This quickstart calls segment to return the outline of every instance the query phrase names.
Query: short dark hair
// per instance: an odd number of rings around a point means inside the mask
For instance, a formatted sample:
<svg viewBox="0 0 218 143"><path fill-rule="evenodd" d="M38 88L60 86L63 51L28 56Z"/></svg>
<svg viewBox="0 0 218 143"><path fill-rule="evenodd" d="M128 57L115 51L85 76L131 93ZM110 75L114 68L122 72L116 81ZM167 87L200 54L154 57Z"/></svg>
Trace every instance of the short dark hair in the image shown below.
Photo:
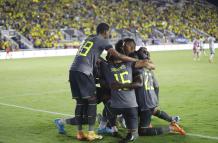
<svg viewBox="0 0 218 143"><path fill-rule="evenodd" d="M138 58L142 60L148 59L149 61L150 59L150 53L146 50L148 49L144 47L140 47L140 48L137 52Z"/></svg>
<svg viewBox="0 0 218 143"><path fill-rule="evenodd" d="M130 38L126 38L124 39L122 41L122 39L118 41L115 45L115 47L116 51L117 51L122 54L126 54L125 53L124 49L123 49L126 44L126 43L133 42L135 44L136 44L134 40L135 39Z"/></svg>
<svg viewBox="0 0 218 143"><path fill-rule="evenodd" d="M96 31L98 35L99 34L109 30L109 28L110 28L108 24L104 23L100 23L97 27Z"/></svg>

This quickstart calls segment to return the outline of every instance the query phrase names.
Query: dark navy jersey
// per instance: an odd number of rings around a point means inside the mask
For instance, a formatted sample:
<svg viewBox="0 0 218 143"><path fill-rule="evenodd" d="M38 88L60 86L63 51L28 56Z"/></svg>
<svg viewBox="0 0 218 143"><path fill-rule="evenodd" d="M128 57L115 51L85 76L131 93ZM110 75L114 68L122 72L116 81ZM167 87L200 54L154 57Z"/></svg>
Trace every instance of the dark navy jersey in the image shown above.
<svg viewBox="0 0 218 143"><path fill-rule="evenodd" d="M100 56L104 50L108 50L108 49L113 47L109 42L108 40L103 38L103 37L99 35L95 35L87 38L83 43L77 53L73 63L72 64L70 70L74 71L78 71L83 73L87 75L93 75L93 70L96 64L97 60Z"/></svg>
<svg viewBox="0 0 218 143"><path fill-rule="evenodd" d="M153 80L153 84L154 88L160 87L159 86L159 84L156 77L155 76L153 71L150 71L152 75Z"/></svg>
<svg viewBox="0 0 218 143"><path fill-rule="evenodd" d="M143 86L138 88L135 90L137 98L137 101L141 110L144 110L156 107L158 106L158 98L156 94L154 89L154 85L156 85L155 81L153 77L154 77L153 72L151 72L151 71L147 69L143 69L140 74L143 76Z"/></svg>
<svg viewBox="0 0 218 143"><path fill-rule="evenodd" d="M111 90L111 96L112 94L111 101L111 107L116 108L127 108L136 107L138 106L136 100L135 91L132 89L120 89L118 90ZM114 64L109 64L109 68L110 72L109 77L110 75L110 81L111 83L116 81L117 82L125 84L126 83L132 83L133 78L132 77L132 66L134 65L133 62L122 62L124 63Z"/></svg>
<svg viewBox="0 0 218 143"><path fill-rule="evenodd" d="M111 76L112 72L111 74L108 63L105 61L101 61L100 66L100 71L101 77L100 78L105 81L106 84L110 84L111 83L113 79L111 78L112 74Z"/></svg>
<svg viewBox="0 0 218 143"><path fill-rule="evenodd" d="M144 69L142 68L133 68L133 77L140 75L142 75L144 71Z"/></svg>

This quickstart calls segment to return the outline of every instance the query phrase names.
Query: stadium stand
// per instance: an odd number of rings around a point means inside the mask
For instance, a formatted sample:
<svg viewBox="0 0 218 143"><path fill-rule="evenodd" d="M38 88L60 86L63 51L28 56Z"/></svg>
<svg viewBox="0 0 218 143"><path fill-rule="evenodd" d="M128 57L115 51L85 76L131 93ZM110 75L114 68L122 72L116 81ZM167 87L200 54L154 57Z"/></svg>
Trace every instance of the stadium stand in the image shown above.
<svg viewBox="0 0 218 143"><path fill-rule="evenodd" d="M123 37L127 36L134 37L138 41L149 44L171 43L186 43L193 40L196 35L205 35L203 36L214 35L217 39L218 35L218 28L217 24L218 18L218 8L204 0L140 0L136 1L132 0L109 0L105 1L93 0L24 0L20 2L17 0L0 0L0 26L4 27L6 30L15 29L19 34L12 39L22 49L31 47L31 43L36 48L53 48L66 47L77 48L80 42L88 35L95 32L94 30L97 24L104 21L112 26L112 38ZM26 43L22 40L22 36L26 37ZM0 35L3 40L5 35Z"/></svg>

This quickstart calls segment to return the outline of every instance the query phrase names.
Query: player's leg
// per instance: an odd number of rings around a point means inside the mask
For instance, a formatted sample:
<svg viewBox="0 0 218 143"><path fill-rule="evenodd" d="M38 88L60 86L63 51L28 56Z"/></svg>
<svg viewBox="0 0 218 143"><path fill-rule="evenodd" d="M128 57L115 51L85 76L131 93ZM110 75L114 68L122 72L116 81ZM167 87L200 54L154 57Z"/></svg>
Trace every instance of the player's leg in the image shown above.
<svg viewBox="0 0 218 143"><path fill-rule="evenodd" d="M125 120L127 126L128 132L126 138L122 141L134 141L138 136L138 108L136 107L132 108L127 108L123 109L123 110L122 114Z"/></svg>
<svg viewBox="0 0 218 143"><path fill-rule="evenodd" d="M151 119L152 113L149 109L147 110L139 111L139 127L138 131L140 135L142 129L144 128L148 128L150 126L151 122Z"/></svg>
<svg viewBox="0 0 218 143"><path fill-rule="evenodd" d="M79 99L81 98L77 99L76 100L76 104L75 115L76 119L75 117L77 125L77 129L79 132L83 130L82 126L83 122L83 114L85 106L87 106L86 103L87 105L87 101L83 99Z"/></svg>
<svg viewBox="0 0 218 143"><path fill-rule="evenodd" d="M171 132L170 131L169 127L164 127L154 128L148 127L150 126L152 113L148 108L148 110L140 111L139 115L140 119L139 127L138 131L140 136L153 136L162 134L167 133Z"/></svg>
<svg viewBox="0 0 218 143"><path fill-rule="evenodd" d="M119 115L123 113L123 109L121 108L108 108L110 109L108 113L109 113L107 117L108 117L110 125L111 125L112 132L112 136L120 138L121 138L123 137L119 134L118 129L116 123L117 123L116 119L117 121L117 115Z"/></svg>
<svg viewBox="0 0 218 143"><path fill-rule="evenodd" d="M109 103L110 95L110 89L101 87L96 87L96 94L98 102L98 103L103 102L104 106L104 108L102 112L102 115L96 115L98 116L98 120L99 124L98 131L99 134L110 133L112 133L112 129L108 127L109 123L109 119L108 117L112 115L113 116L111 112L109 111L110 109L110 101Z"/></svg>
<svg viewBox="0 0 218 143"><path fill-rule="evenodd" d="M97 97L93 96L87 99L88 105L87 113L88 117L88 126L89 126L87 138L90 142L91 141L96 139L100 139L104 138L100 135L95 134L94 129L96 118L97 103L96 98Z"/></svg>
<svg viewBox="0 0 218 143"><path fill-rule="evenodd" d="M205 57L207 54L205 49L203 47L203 52Z"/></svg>
<svg viewBox="0 0 218 143"><path fill-rule="evenodd" d="M142 136L153 136L169 133L175 133L173 132L180 133L182 135L184 135L184 130L175 123L170 123L170 125L165 127L158 127L154 128L149 127L151 121L152 111L148 110L144 111L141 111L140 114L140 118L139 131L139 135Z"/></svg>
<svg viewBox="0 0 218 143"><path fill-rule="evenodd" d="M105 106L102 112L101 120L100 120L98 129L98 133L103 134L101 133L106 133L104 132L106 127L107 127L107 122L108 124L106 116L106 111Z"/></svg>
<svg viewBox="0 0 218 143"><path fill-rule="evenodd" d="M153 136L165 134L172 133L179 133L181 135L185 135L185 131L175 123L176 124L170 124L169 126L161 127L157 127L153 128L155 127L149 128L150 127L144 128L140 128L140 130L139 135L142 136Z"/></svg>
<svg viewBox="0 0 218 143"><path fill-rule="evenodd" d="M96 98L97 97L93 96L87 99L88 105L87 113L88 117L88 121L89 129L88 130L90 131L94 131L94 126L96 118L96 113L97 107Z"/></svg>
<svg viewBox="0 0 218 143"><path fill-rule="evenodd" d="M96 118L97 101L95 93L96 91L95 80L93 76L91 75L88 76L80 72L73 72L73 78L76 79L71 81L74 81L72 90L75 97L79 97L79 99L82 99L80 103L77 102L76 112L78 116L77 118L78 128L77 138L80 140L79 136L81 135L82 138L80 139L86 139L90 141L97 139L101 139L102 137L95 134L94 129ZM81 114L82 116L83 108L86 107L87 107L88 124L88 128L89 126L87 137L82 131L82 124L83 120Z"/></svg>
<svg viewBox="0 0 218 143"><path fill-rule="evenodd" d="M198 49L196 55L198 61L200 61L200 51Z"/></svg>
<svg viewBox="0 0 218 143"><path fill-rule="evenodd" d="M193 59L195 62L196 58L196 49L194 47L193 52Z"/></svg>
<svg viewBox="0 0 218 143"><path fill-rule="evenodd" d="M109 108L109 103L105 103L104 106L105 104L102 114L102 118L99 125L98 132L99 134L110 133L112 134L113 132L112 127L113 129L115 127L111 126L111 123L110 125L112 128L110 128L107 126L109 122L110 124L110 118L111 120L114 116L111 112ZM112 123L113 125L113 120Z"/></svg>
<svg viewBox="0 0 218 143"><path fill-rule="evenodd" d="M125 120L122 114L117 116L117 120L119 124L122 128L126 128L126 125Z"/></svg>
<svg viewBox="0 0 218 143"><path fill-rule="evenodd" d="M139 136L155 136L163 134L166 134L171 132L171 129L168 127L160 127L152 128L154 127L150 128L149 127L145 128L141 128L140 131Z"/></svg>
<svg viewBox="0 0 218 143"><path fill-rule="evenodd" d="M59 133L62 134L66 133L65 132L64 124L65 126L65 124L70 125L78 125L77 120L77 118L75 117L70 117L68 118L59 118L54 120L54 124L55 123ZM83 112L82 123L83 125L88 123L87 114L87 107L84 107Z"/></svg>
<svg viewBox="0 0 218 143"><path fill-rule="evenodd" d="M214 55L213 51L210 55L209 60L210 63L214 62L213 61Z"/></svg>
<svg viewBox="0 0 218 143"><path fill-rule="evenodd" d="M164 111L159 110L161 109L155 108L153 109L152 110L152 114L157 117L166 121L171 122L179 122L180 118L179 116L171 116Z"/></svg>
<svg viewBox="0 0 218 143"><path fill-rule="evenodd" d="M83 131L82 125L83 123L83 114L87 111L83 111L88 108L85 107L88 107L88 101L83 97L88 95L84 94L84 89L86 89L88 78L86 75L80 72L74 71L70 71L70 72L69 78L70 84L72 95L73 98L76 99L76 103L75 114L77 125L77 134L76 136L78 140L85 140L86 138L86 136L84 132Z"/></svg>
<svg viewBox="0 0 218 143"><path fill-rule="evenodd" d="M202 50L203 52L202 47L203 46L200 46L199 55L200 57L202 54Z"/></svg>
<svg viewBox="0 0 218 143"><path fill-rule="evenodd" d="M79 72L70 71L69 74L69 80L72 96L72 98L77 99L80 99L80 92L79 87L77 83L77 79L75 78L78 73ZM61 134L65 133L64 126L65 120L63 119L55 119L54 122L55 123L59 133ZM81 108L82 110L82 106L78 107L77 107L79 103L78 102L76 99L77 106L76 104L76 106L75 115L79 114L78 112L80 111L77 111ZM81 129L82 128L80 124L80 127L77 127ZM76 116L75 119L77 118Z"/></svg>

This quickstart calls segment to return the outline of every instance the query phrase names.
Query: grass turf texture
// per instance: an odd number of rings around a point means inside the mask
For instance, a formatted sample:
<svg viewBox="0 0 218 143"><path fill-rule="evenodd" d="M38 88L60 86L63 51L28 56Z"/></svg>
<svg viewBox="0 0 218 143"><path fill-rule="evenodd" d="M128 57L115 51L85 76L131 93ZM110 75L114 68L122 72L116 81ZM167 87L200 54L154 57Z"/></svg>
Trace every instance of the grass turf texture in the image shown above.
<svg viewBox="0 0 218 143"><path fill-rule="evenodd" d="M32 111L18 108L1 105L2 103L27 107L44 110L70 114L74 111L75 103L72 99L68 82L68 70L73 58L71 57L52 57L48 58L43 58L8 60L0 60L0 143L75 143L79 142L75 139L76 131L76 127L67 125L66 126L67 135L59 135L53 122L55 118L65 117L64 116ZM182 119L181 124L188 133L198 134L217 137L218 135L218 90L217 86L218 80L218 62L209 65L208 56L202 56L200 61L193 61L191 51L174 51L170 52L152 52L152 58L157 67L155 72L160 85L160 105L162 110L166 111L172 115L180 115ZM208 143L213 143L218 142L218 140L200 138L193 136L171 135L163 135L155 137L140 137L134 142L139 143L145 142L154 143L197 143L201 142ZM104 139L97 142L104 143L115 143L119 139L108 136L105 136ZM168 125L168 123L153 117L152 122L153 126ZM99 113L102 109L102 104L97 108ZM124 136L125 131L121 130Z"/></svg>

